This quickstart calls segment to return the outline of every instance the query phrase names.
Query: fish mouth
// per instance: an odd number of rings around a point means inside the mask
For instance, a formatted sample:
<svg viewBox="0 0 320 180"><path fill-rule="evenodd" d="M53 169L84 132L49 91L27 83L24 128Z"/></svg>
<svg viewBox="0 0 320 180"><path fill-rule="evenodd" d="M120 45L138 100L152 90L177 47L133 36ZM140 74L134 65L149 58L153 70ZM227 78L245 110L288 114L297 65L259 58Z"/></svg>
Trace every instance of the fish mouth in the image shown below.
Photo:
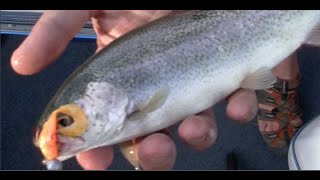
<svg viewBox="0 0 320 180"><path fill-rule="evenodd" d="M59 154L57 159L65 159L62 157L68 156L72 156L79 152L81 147L82 147L85 142L85 139L82 137L69 137L59 134L57 134L57 142Z"/></svg>
<svg viewBox="0 0 320 180"><path fill-rule="evenodd" d="M85 141L82 137L87 127L87 117L81 108L76 104L67 104L60 107L51 113L46 122L36 131L35 135L36 141L35 145L40 148L41 151L46 160L51 160L58 159L60 156L69 155L78 151L83 145Z"/></svg>

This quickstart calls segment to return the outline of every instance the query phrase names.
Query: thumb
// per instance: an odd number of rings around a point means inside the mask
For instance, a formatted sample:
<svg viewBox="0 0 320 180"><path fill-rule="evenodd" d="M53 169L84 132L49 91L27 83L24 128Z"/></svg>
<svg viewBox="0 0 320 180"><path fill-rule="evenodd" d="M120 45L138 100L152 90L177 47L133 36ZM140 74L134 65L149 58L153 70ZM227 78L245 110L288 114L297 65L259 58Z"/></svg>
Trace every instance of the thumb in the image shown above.
<svg viewBox="0 0 320 180"><path fill-rule="evenodd" d="M35 25L32 30L30 34L18 48L16 49L11 58L11 65L14 70L18 73L24 75L30 75L39 72L55 60L63 51L69 42L74 36L82 27L86 21L90 18L90 11L46 11Z"/></svg>

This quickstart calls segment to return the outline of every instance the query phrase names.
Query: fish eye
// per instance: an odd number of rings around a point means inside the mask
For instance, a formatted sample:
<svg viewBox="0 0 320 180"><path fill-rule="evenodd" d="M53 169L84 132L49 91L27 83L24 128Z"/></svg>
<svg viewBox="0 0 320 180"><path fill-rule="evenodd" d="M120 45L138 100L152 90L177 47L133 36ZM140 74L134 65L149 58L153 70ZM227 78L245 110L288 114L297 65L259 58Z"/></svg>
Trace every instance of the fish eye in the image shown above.
<svg viewBox="0 0 320 180"><path fill-rule="evenodd" d="M57 121L60 126L67 127L73 124L74 122L73 118L70 116L62 113L58 113L57 117Z"/></svg>
<svg viewBox="0 0 320 180"><path fill-rule="evenodd" d="M55 118L56 123L57 127L57 133L58 133L65 136L73 137L77 137L82 135L85 131L87 127L87 117L85 113L81 108L81 107L75 104L67 104L60 107L53 112L51 114L49 118Z"/></svg>

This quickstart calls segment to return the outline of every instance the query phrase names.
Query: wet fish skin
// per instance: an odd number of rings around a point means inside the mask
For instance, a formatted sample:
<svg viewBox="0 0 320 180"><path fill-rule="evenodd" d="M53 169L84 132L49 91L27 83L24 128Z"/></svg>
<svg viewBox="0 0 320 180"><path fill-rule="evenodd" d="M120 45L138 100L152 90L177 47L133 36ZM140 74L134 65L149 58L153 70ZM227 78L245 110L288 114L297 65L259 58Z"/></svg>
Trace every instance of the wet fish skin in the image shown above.
<svg viewBox="0 0 320 180"><path fill-rule="evenodd" d="M107 82L114 86L114 91L124 90L130 100L136 104L142 103L160 89L167 89L169 93L164 104L159 108L142 119L134 120L126 119L118 133L113 132L106 135L109 129L104 127L93 127L92 122L104 125L108 123L107 119L89 117L89 128L85 135L87 141L92 140L92 143L77 147L63 155L69 157L80 151L106 145L111 145L162 129L174 124L186 117L199 112L210 107L230 94L240 87L242 82L248 75L263 67L271 69L293 52L305 41L312 30L320 21L320 11L196 11L183 14L172 15L153 22L126 35L113 42L90 59L69 77L61 87L48 106L41 119L44 121L52 111L62 105L76 102L84 97L90 83L98 83L96 87L101 83ZM102 97L107 101L109 97ZM101 137L94 139L95 135Z"/></svg>

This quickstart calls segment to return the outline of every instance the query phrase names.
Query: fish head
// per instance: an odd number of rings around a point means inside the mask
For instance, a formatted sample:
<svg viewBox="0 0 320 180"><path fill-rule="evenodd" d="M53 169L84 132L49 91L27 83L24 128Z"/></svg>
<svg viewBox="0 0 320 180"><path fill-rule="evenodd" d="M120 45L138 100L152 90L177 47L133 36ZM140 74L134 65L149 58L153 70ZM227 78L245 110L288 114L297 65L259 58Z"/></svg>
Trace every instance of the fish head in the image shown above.
<svg viewBox="0 0 320 180"><path fill-rule="evenodd" d="M34 138L34 144L39 148L43 155L46 160L52 160L59 159L63 154L67 154L71 155L73 151L74 152L80 152L86 145L84 137L87 129L88 123L88 117L84 111L79 105L75 104L68 104L61 106L52 112L48 115L46 120L41 123L37 126Z"/></svg>
<svg viewBox="0 0 320 180"><path fill-rule="evenodd" d="M41 117L36 129L34 137L34 143L40 150L46 160L65 160L75 155L80 152L86 151L95 148L111 144L113 140L120 132L124 124L127 115L134 111L135 107L133 102L123 90L116 88L111 84L106 82L93 82L88 84L86 89L82 95L72 99L68 99L68 96L58 95L55 100L52 100L49 104ZM63 98L68 100L62 101Z"/></svg>

